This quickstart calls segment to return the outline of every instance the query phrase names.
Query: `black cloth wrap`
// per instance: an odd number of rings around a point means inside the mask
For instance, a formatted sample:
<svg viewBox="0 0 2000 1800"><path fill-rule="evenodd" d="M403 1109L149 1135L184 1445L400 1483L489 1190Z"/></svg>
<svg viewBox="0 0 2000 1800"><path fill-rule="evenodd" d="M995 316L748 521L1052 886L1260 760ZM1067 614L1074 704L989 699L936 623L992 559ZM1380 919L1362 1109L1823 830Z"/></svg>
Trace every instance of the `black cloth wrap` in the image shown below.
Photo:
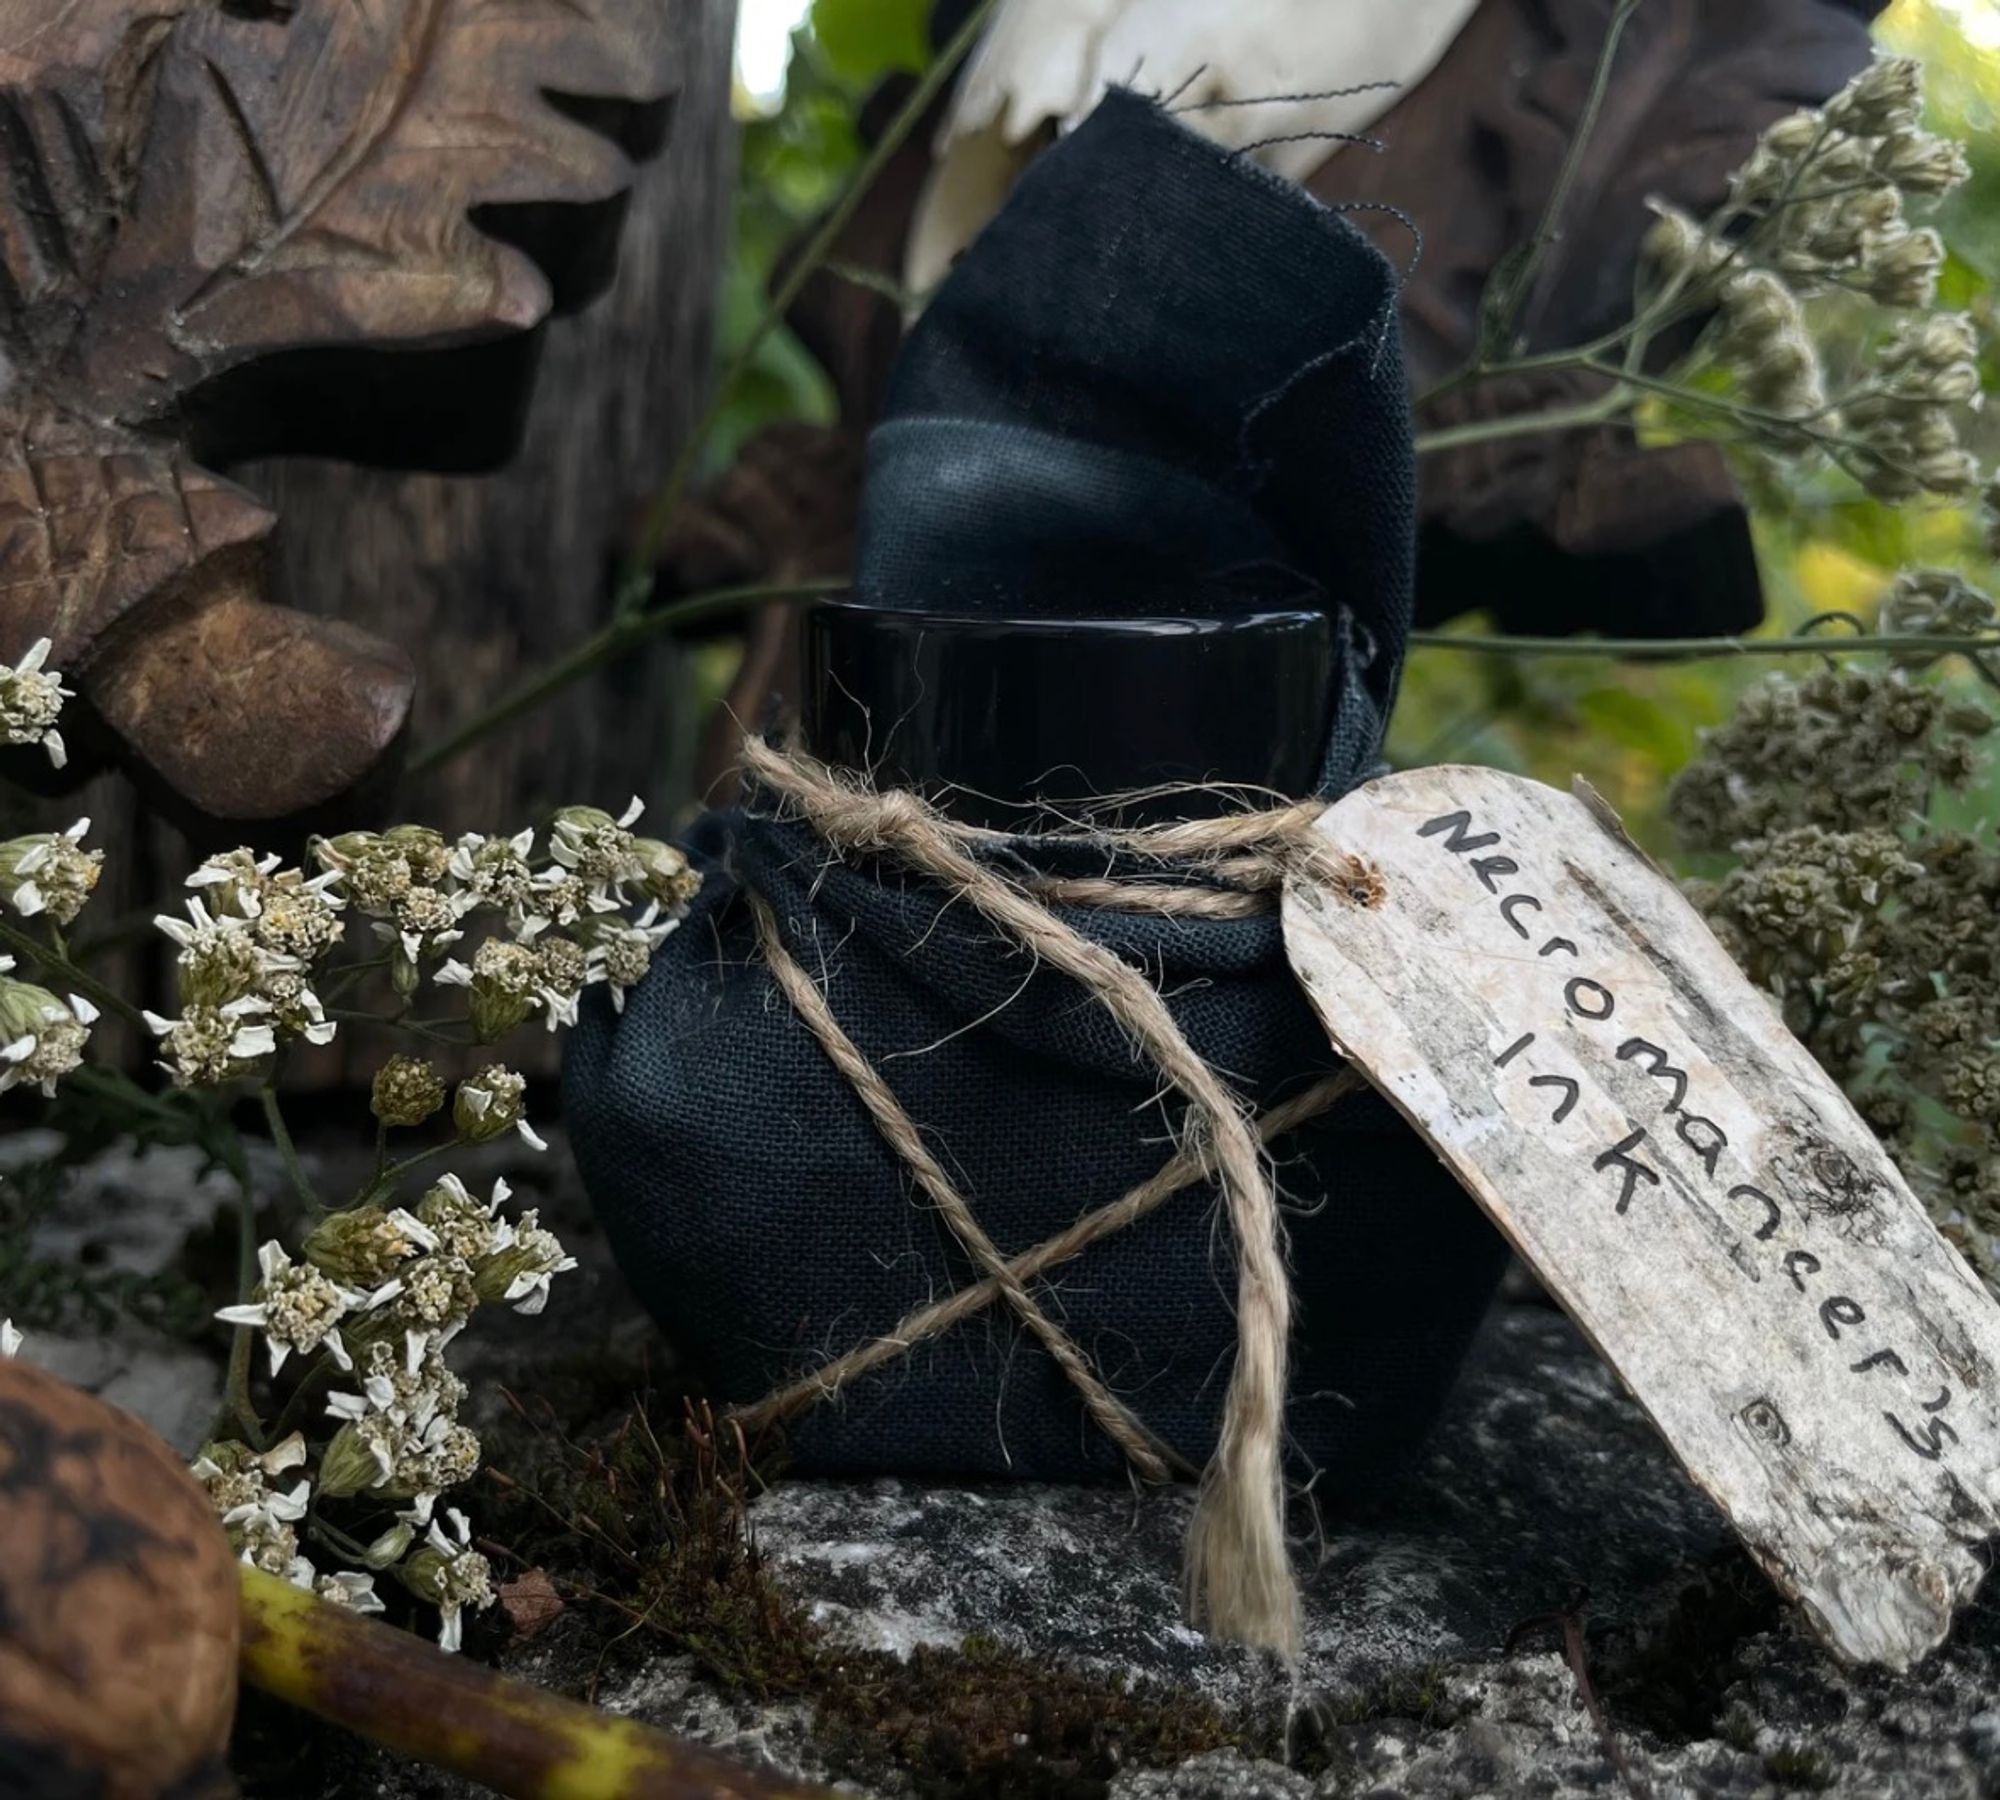
<svg viewBox="0 0 2000 1800"><path fill-rule="evenodd" d="M1259 586L1320 595L1347 635L1321 791L1344 792L1376 761L1409 623L1412 457L1389 266L1336 213L1117 92L1032 169L929 306L909 342L871 453L858 589L886 604L1063 612L1200 610ZM1098 1003L999 937L970 907L897 863L842 858L753 792L744 810L708 816L690 838L705 888L619 1016L597 991L569 1045L564 1092L575 1154L621 1265L641 1298L725 1398L750 1401L978 1277L759 959L745 888L768 901L789 951L824 987L836 1017L895 1092L1004 1254L1017 1254L1152 1176L1172 1153L1181 1106ZM1295 1466L1325 1471L1322 1491L1354 1491L1391 1472L1433 1420L1503 1265L1501 1241L1419 1138L1373 1094L1361 1094L1275 1145L1297 1299L1289 1431ZM806 1472L1115 1478L1123 1464L1040 1348L998 1302L795 1419L792 1464ZM1198 1184L1049 1275L1034 1290L1115 1392L1192 1465L1211 1454L1235 1344L1233 1245L1213 1187ZM1190 1043L1261 1111L1339 1066L1288 967L1276 915L1220 921L1062 908L1063 921L1153 975ZM1027 834L989 852L1016 870L1103 875L1106 855Z"/></svg>

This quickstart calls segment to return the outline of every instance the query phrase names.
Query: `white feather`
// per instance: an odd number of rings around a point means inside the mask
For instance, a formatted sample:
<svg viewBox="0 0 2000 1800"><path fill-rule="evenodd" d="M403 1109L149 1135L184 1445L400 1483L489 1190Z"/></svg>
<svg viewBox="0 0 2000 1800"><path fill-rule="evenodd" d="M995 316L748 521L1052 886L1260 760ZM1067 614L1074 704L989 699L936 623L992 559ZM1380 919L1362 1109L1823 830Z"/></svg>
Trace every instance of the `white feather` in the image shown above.
<svg viewBox="0 0 2000 1800"><path fill-rule="evenodd" d="M1295 180L1323 162L1338 143L1294 134L1363 132L1438 63L1480 0L1002 0L990 29L970 63L936 142L936 164L913 219L904 275L912 292L927 292L996 209L1050 127L1069 129L1116 83L1167 96L1184 124L1232 148L1258 144L1257 160ZM1343 88L1376 81L1392 86L1334 98L1255 105L1203 105Z"/></svg>

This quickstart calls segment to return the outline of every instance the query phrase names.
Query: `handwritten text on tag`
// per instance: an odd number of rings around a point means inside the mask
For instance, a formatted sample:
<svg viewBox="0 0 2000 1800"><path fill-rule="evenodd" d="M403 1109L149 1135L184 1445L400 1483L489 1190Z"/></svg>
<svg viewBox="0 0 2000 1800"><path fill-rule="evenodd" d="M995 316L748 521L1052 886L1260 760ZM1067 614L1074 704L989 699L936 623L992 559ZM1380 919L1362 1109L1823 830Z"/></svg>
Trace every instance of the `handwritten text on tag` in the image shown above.
<svg viewBox="0 0 2000 1800"><path fill-rule="evenodd" d="M1326 854L1286 892L1289 957L1335 1043L1423 1132L1644 1405L1692 1477L1721 1504L1753 1553L1834 1650L1851 1659L1905 1667L1938 1643L1984 1571L1976 1547L2000 1526L2000 1310L1937 1232L1871 1131L1726 955L1669 878L1632 846L1601 804L1491 770L1445 767L1391 776L1346 796L1315 827Z"/></svg>

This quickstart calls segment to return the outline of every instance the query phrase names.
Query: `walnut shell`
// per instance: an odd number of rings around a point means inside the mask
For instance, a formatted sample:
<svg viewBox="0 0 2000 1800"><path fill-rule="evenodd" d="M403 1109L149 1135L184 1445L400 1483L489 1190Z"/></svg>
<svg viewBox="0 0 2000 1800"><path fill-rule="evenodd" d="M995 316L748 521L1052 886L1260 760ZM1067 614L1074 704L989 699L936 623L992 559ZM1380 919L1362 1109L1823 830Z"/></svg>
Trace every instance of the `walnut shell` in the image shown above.
<svg viewBox="0 0 2000 1800"><path fill-rule="evenodd" d="M171 1795L177 1800L230 1792L224 1759L235 1707L238 1647L238 1580L231 1549L204 1493L170 1449L136 1420L20 1360L0 1361L0 1792L21 1800L87 1794L111 1800Z"/></svg>

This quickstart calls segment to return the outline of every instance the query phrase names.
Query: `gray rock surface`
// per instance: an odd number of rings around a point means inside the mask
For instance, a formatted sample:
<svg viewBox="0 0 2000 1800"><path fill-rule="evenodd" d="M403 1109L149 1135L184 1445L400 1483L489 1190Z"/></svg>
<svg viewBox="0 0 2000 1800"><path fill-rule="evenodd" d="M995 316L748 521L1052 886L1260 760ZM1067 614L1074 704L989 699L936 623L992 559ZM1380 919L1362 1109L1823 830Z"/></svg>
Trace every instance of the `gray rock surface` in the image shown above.
<svg viewBox="0 0 2000 1800"><path fill-rule="evenodd" d="M1631 1613L1731 1540L1719 1514L1677 1471L1656 1437L1559 1317L1541 1307L1515 1307L1499 1315L1423 1466L1368 1509L1325 1519L1298 1555L1308 1571L1306 1638L1298 1676L1306 1691L1351 1685L1428 1661L1491 1654L1514 1622L1557 1606L1578 1583L1588 1584L1602 1609ZM1019 1485L964 1489L883 1482L782 1484L752 1507L752 1529L770 1562L828 1623L860 1642L904 1652L915 1643L956 1643L972 1630L990 1631L1028 1651L1193 1685L1219 1702L1239 1703L1278 1692L1264 1658L1210 1642L1181 1622L1177 1577L1191 1496Z"/></svg>
<svg viewBox="0 0 2000 1800"><path fill-rule="evenodd" d="M2000 1796L2000 1596L1972 1607L1947 1650L1907 1677L1840 1671L1791 1620L1617 1385L1563 1320L1517 1284L1496 1313L1421 1466L1369 1506L1299 1521L1307 1597L1306 1647L1295 1678L1258 1655L1209 1643L1180 1622L1177 1577L1186 1495L1024 1486L946 1487L899 1482L779 1484L755 1503L750 1522L771 1569L839 1641L902 1652L980 1632L1040 1659L1190 1688L1234 1718L1284 1720L1293 1766L1220 1751L1173 1770L1125 1770L1111 1785L1112 1800L1544 1800L1640 1791L1667 1800L1822 1792L1846 1800ZM476 1186L504 1171L583 1259L542 1319L474 1329L459 1359L486 1409L504 1385L532 1393L558 1368L637 1365L656 1346L591 1226L561 1150L532 1159L512 1143L489 1147L463 1169ZM109 1158L46 1225L47 1244L150 1273L233 1201L194 1165ZM661 1657L603 1682L597 1701L746 1759L818 1780L832 1774L808 1704L761 1705L715 1692L684 1658ZM214 1402L215 1361L201 1350L123 1327L103 1338L42 1336L30 1352L188 1441ZM299 1756L297 1715L253 1704L248 1733L276 1740L284 1780L250 1784L249 1796L460 1800L474 1789L326 1735ZM1615 1768L1552 1629L1506 1656L1510 1628L1559 1608L1586 1587L1584 1660L1631 1777ZM592 1679L558 1629L510 1654L516 1673L571 1690ZM341 1156L321 1161L338 1189Z"/></svg>

